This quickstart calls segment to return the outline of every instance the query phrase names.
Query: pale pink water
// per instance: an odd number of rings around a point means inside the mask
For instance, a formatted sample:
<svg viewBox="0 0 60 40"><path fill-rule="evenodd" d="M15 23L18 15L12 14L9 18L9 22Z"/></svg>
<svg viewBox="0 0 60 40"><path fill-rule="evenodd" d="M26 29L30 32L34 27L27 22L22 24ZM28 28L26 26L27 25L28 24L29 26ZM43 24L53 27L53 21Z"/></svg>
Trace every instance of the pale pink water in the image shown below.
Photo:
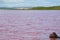
<svg viewBox="0 0 60 40"><path fill-rule="evenodd" d="M51 40L49 38L49 34L53 32L56 32L60 37L60 10L0 10L0 40Z"/></svg>

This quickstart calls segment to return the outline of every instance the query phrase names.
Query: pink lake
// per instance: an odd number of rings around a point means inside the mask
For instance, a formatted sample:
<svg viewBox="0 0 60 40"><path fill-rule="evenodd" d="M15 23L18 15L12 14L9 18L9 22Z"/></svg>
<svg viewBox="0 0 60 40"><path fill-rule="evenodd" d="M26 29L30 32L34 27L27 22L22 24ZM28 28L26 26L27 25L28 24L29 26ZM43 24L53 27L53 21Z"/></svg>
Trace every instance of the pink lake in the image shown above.
<svg viewBox="0 0 60 40"><path fill-rule="evenodd" d="M50 40L49 37L49 36L52 32L56 32L60 37L60 10L0 10L0 40ZM57 40L59 40L58 38Z"/></svg>

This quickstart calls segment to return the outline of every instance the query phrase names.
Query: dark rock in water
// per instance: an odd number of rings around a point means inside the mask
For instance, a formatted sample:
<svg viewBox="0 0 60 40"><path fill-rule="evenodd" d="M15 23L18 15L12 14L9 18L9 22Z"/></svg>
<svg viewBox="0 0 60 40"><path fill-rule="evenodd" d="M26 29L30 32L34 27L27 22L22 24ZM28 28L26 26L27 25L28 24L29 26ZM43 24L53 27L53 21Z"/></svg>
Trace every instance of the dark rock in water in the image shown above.
<svg viewBox="0 0 60 40"><path fill-rule="evenodd" d="M50 34L49 38L58 38L57 34L54 32L51 34Z"/></svg>

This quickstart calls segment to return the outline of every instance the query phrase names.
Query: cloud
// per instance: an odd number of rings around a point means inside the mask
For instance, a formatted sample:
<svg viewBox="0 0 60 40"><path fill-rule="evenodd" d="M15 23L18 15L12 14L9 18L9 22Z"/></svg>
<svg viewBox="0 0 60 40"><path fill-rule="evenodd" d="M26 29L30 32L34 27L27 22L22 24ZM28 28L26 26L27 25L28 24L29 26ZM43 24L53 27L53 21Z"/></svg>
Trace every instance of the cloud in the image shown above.
<svg viewBox="0 0 60 40"><path fill-rule="evenodd" d="M39 6L49 6L60 5L60 0L0 0L0 6L13 7L26 7Z"/></svg>
<svg viewBox="0 0 60 40"><path fill-rule="evenodd" d="M5 2L24 2L24 0L2 0Z"/></svg>
<svg viewBox="0 0 60 40"><path fill-rule="evenodd" d="M21 3L24 3L24 0L1 0L0 3L0 7L18 7L24 5Z"/></svg>

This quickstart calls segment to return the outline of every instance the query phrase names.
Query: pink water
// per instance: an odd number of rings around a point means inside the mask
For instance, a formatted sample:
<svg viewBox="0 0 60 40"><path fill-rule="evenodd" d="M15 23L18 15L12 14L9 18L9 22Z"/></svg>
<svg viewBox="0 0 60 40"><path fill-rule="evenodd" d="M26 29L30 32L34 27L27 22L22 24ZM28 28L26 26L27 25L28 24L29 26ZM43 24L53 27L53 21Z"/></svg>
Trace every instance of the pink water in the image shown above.
<svg viewBox="0 0 60 40"><path fill-rule="evenodd" d="M49 38L49 34L53 32L56 32L60 37L60 10L0 10L0 40L51 40Z"/></svg>

